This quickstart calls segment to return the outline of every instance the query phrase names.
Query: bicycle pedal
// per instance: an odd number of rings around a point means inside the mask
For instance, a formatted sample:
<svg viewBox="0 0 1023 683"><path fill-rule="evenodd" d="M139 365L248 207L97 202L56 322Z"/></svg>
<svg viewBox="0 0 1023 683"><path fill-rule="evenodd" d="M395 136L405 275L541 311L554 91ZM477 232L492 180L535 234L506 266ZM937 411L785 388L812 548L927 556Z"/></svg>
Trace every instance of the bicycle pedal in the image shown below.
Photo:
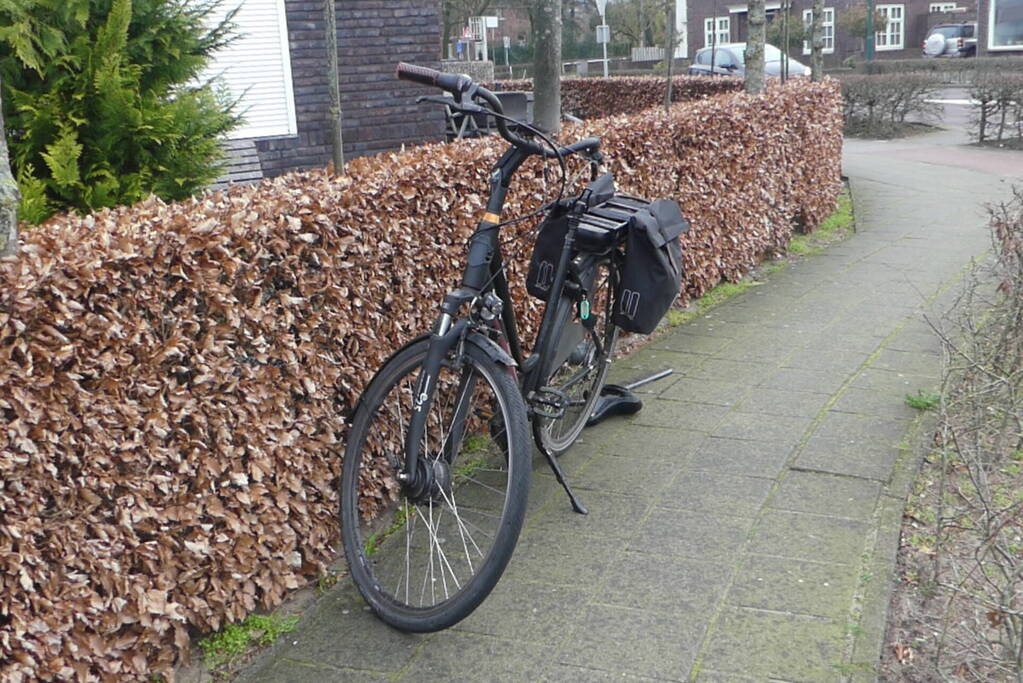
<svg viewBox="0 0 1023 683"><path fill-rule="evenodd" d="M566 407L569 403L569 398L563 391L549 387L543 387L531 392L527 398L530 410L534 414L547 419L559 419L564 416Z"/></svg>

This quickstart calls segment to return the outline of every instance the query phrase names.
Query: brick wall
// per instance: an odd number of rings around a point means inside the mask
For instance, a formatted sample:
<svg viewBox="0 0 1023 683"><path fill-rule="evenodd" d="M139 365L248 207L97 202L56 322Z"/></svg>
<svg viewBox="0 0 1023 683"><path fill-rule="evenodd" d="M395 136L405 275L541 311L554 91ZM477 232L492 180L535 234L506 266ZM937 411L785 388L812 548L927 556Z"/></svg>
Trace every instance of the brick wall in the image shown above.
<svg viewBox="0 0 1023 683"><path fill-rule="evenodd" d="M366 155L443 137L443 115L436 107L416 106L414 99L425 90L394 79L394 67L399 60L438 67L441 25L439 0L337 0L337 18L344 147L346 158ZM325 165L331 157L328 92L322 0L285 0L298 135L258 140L256 144L264 176L273 176L291 170Z"/></svg>

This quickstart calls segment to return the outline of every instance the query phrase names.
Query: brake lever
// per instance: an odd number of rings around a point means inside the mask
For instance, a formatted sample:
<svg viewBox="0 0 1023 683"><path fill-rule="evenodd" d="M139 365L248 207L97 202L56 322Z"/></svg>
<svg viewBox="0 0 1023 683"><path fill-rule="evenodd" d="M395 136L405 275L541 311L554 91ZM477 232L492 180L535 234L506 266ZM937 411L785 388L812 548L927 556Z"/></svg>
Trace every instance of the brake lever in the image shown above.
<svg viewBox="0 0 1023 683"><path fill-rule="evenodd" d="M482 107L474 103L460 103L451 98L433 95L424 95L416 99L417 104L425 102L444 105L457 112L470 114L485 113L490 113L490 110Z"/></svg>

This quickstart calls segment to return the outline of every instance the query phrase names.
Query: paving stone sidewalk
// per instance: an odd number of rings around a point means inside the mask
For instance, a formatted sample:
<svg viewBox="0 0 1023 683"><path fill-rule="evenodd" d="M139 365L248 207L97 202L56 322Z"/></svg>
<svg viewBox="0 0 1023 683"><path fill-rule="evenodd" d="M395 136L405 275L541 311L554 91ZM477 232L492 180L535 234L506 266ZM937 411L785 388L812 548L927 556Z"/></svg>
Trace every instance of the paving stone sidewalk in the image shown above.
<svg viewBox="0 0 1023 683"><path fill-rule="evenodd" d="M916 447L927 424L903 402L906 394L937 385L941 350L923 315L939 318L971 258L989 248L981 204L1007 197L1010 175L1023 176L1023 155L947 147L949 138L939 137L895 143L848 142L843 163L853 189L858 231L849 239L767 278L763 284L658 339L614 367L619 381L670 366L673 376L646 387L642 413L593 427L562 460L591 515L575 515L544 465L537 465L526 528L505 577L479 610L450 631L424 636L403 635L373 618L347 580L315 603L299 626L241 675L244 681L446 681L763 680L806 681L875 680L903 504L918 462Z"/></svg>

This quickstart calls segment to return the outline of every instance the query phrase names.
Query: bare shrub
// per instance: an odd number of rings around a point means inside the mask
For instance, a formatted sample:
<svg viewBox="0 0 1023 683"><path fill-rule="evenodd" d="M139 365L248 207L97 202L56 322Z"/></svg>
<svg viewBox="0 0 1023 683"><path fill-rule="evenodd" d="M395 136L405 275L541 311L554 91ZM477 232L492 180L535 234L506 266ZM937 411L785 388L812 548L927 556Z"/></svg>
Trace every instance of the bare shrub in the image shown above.
<svg viewBox="0 0 1023 683"><path fill-rule="evenodd" d="M1002 72L990 70L976 72L969 91L970 97L974 101L971 133L978 142L983 143L988 141L1001 142L1010 139L1023 140L1023 73Z"/></svg>
<svg viewBox="0 0 1023 683"><path fill-rule="evenodd" d="M893 73L876 75L850 75L841 77L846 130L852 134L884 138L899 134L908 117L914 115L926 119L936 117L940 109L926 100L933 98L940 85L940 81L932 75L920 73Z"/></svg>
<svg viewBox="0 0 1023 683"><path fill-rule="evenodd" d="M1023 681L1023 190L1015 190L1013 200L991 208L991 232L997 258L974 271L941 331L947 362L935 447L922 472L920 491L910 505L909 520L920 532L903 536L906 577L917 586L915 611L896 635L894 677L913 680Z"/></svg>

